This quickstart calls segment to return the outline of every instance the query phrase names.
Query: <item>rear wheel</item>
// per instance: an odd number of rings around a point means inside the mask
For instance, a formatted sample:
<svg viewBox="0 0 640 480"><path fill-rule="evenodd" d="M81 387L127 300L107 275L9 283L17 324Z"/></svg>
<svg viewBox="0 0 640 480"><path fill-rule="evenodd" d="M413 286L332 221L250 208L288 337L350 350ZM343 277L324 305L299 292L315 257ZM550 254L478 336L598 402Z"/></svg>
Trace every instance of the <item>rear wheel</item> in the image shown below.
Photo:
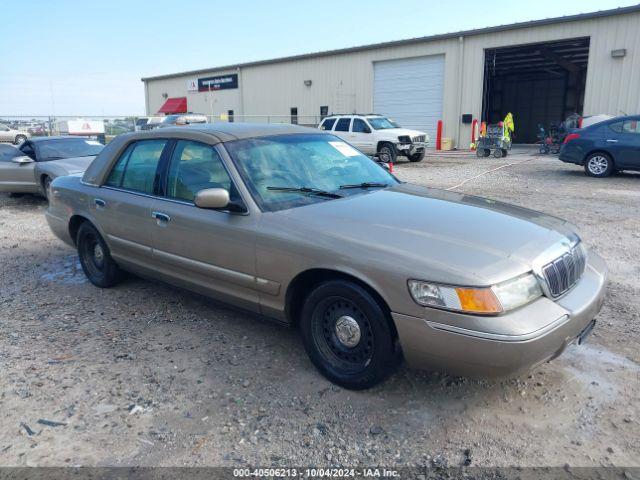
<svg viewBox="0 0 640 480"><path fill-rule="evenodd" d="M123 278L123 273L111 256L108 247L95 227L88 222L84 222L79 228L76 243L80 261L83 271L92 284L98 287L107 288L114 286Z"/></svg>
<svg viewBox="0 0 640 480"><path fill-rule="evenodd" d="M503 150L498 148L494 150L493 155L496 158L501 158L503 155Z"/></svg>
<svg viewBox="0 0 640 480"><path fill-rule="evenodd" d="M395 147L391 144L385 143L380 146L378 153L379 160L385 163L395 163L397 155Z"/></svg>
<svg viewBox="0 0 640 480"><path fill-rule="evenodd" d="M584 163L585 173L589 176L601 178L611 175L614 169L614 164L612 158L608 154L599 152L588 156Z"/></svg>
<svg viewBox="0 0 640 480"><path fill-rule="evenodd" d="M349 389L364 389L376 385L388 376L399 363L399 355L386 313L367 290L352 282L341 280L334 280L323 283L312 291L306 299L302 310L300 323L304 346L311 360L319 371L332 382Z"/></svg>

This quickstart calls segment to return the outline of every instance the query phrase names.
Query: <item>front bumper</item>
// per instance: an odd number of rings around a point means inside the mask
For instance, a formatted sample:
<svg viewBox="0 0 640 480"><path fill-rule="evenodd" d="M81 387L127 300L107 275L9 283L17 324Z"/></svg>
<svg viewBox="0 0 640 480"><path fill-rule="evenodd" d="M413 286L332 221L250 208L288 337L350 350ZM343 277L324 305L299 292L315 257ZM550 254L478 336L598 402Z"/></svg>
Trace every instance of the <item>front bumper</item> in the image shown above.
<svg viewBox="0 0 640 480"><path fill-rule="evenodd" d="M392 313L405 358L411 367L433 370L440 370L456 375L476 377L495 377L513 375L529 370L542 363L558 356L588 327L601 308L604 298L607 274L607 268L603 259L593 252L589 252L589 260L584 275L571 291L556 301L544 298L508 314L493 318L498 322L508 322L553 313L551 318L545 318L542 327L515 335L467 329L460 327L459 314L438 312L438 323L430 320L430 309L425 309L425 319L396 313ZM446 315L452 316L451 321L446 321Z"/></svg>
<svg viewBox="0 0 640 480"><path fill-rule="evenodd" d="M418 154L424 152L428 145L428 142L414 142L412 143L400 143L396 145L397 150L399 154L404 155L413 155Z"/></svg>

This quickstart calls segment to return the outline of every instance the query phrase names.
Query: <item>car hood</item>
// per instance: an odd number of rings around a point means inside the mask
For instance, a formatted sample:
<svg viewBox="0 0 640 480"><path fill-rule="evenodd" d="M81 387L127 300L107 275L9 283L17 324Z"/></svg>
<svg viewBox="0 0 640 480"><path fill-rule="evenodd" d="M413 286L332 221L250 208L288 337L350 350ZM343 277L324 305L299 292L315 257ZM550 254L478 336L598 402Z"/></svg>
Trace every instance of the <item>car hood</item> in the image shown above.
<svg viewBox="0 0 640 480"><path fill-rule="evenodd" d="M395 137L400 136L407 136L407 135L411 137L423 135L427 138L429 138L429 135L427 133L419 131L403 128L392 128L390 129L386 129L378 130L378 132L388 134Z"/></svg>
<svg viewBox="0 0 640 480"><path fill-rule="evenodd" d="M50 163L58 168L62 168L70 174L75 173L81 173L85 171L95 158L95 156L87 156L83 157L74 157L65 159L55 160L45 163Z"/></svg>
<svg viewBox="0 0 640 480"><path fill-rule="evenodd" d="M576 239L575 228L564 220L524 208L484 198L409 184L402 184L392 187L278 212L279 219L293 230L304 231L308 241L331 245L336 257L356 257L369 258L371 262L389 262L393 269L401 268L414 278L424 278L445 283L468 285L487 285L500 282L531 270L533 261L562 242L568 244Z"/></svg>

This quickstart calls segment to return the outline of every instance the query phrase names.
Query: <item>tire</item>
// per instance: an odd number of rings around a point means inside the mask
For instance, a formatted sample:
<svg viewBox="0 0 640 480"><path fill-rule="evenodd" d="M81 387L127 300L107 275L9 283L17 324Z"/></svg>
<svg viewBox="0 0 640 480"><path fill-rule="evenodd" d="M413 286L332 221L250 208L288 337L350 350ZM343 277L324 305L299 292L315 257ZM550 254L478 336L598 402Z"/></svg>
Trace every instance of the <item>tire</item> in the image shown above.
<svg viewBox="0 0 640 480"><path fill-rule="evenodd" d="M27 139L28 138L24 135L20 134L14 138L14 145L20 145L26 141Z"/></svg>
<svg viewBox="0 0 640 480"><path fill-rule="evenodd" d="M24 196L24 193L18 193L12 192L8 194L10 198L20 198Z"/></svg>
<svg viewBox="0 0 640 480"><path fill-rule="evenodd" d="M614 162L610 155L603 152L596 152L587 157L584 163L585 174L592 177L602 178L610 176L614 170Z"/></svg>
<svg viewBox="0 0 640 480"><path fill-rule="evenodd" d="M124 276L123 272L111 257L108 247L94 226L87 222L83 222L79 228L77 235L76 243L81 265L84 272L91 283L96 286L102 288L109 288L114 286L120 282Z"/></svg>
<svg viewBox="0 0 640 480"><path fill-rule="evenodd" d="M51 185L52 181L51 177L47 176L45 176L42 181L42 186L44 195L48 202L49 200L50 202L51 194Z"/></svg>
<svg viewBox="0 0 640 480"><path fill-rule="evenodd" d="M487 148L483 148L482 151L482 156L485 157L489 157L491 154L491 150Z"/></svg>
<svg viewBox="0 0 640 480"><path fill-rule="evenodd" d="M387 163L395 163L397 157L397 153L394 145L389 143L383 143L380 147L378 151L378 157L382 162Z"/></svg>
<svg viewBox="0 0 640 480"><path fill-rule="evenodd" d="M502 154L502 157L506 157L508 155L508 151L507 149L503 149L501 150Z"/></svg>
<svg viewBox="0 0 640 480"><path fill-rule="evenodd" d="M496 149L495 149L493 153L493 157L497 159L501 158L503 155L502 149L498 149L500 148Z"/></svg>
<svg viewBox="0 0 640 480"><path fill-rule="evenodd" d="M400 364L400 356L387 314L366 289L354 283L343 280L333 280L324 283L315 288L306 299L301 312L300 324L304 346L313 364L329 381L348 389L359 390L369 388L383 381Z"/></svg>
<svg viewBox="0 0 640 480"><path fill-rule="evenodd" d="M421 162L425 157L425 153L424 151L413 155L408 155L407 157L410 162Z"/></svg>

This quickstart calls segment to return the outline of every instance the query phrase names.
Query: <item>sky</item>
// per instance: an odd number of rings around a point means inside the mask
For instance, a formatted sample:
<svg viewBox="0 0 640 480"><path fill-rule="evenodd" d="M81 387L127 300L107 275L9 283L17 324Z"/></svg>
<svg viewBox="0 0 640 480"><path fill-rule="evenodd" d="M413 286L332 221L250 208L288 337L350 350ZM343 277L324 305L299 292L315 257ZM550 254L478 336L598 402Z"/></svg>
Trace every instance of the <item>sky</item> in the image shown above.
<svg viewBox="0 0 640 480"><path fill-rule="evenodd" d="M83 115L123 116L144 114L144 98L143 77L354 46L567 15L632 5L639 1L611 0L459 0L449 1L409 0L288 0L229 0L167 1L110 0L101 2L62 0L2 0L2 23L0 47L0 116Z"/></svg>

